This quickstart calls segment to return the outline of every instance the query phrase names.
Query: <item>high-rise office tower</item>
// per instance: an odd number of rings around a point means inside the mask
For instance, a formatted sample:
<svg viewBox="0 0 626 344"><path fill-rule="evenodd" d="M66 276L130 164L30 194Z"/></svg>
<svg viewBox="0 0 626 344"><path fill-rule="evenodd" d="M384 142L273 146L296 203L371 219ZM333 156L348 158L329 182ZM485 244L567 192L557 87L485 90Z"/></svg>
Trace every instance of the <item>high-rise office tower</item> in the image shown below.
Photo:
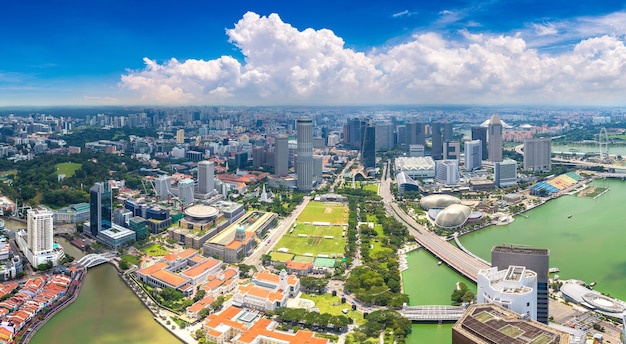
<svg viewBox="0 0 626 344"><path fill-rule="evenodd" d="M361 139L362 137L361 157L361 162L365 170L366 169L371 168L375 168L376 154L376 147L375 143L376 139L376 133L375 128L372 124L368 124L362 127L362 132Z"/></svg>
<svg viewBox="0 0 626 344"><path fill-rule="evenodd" d="M297 184L297 188L302 191L312 191L313 173L313 161L312 157L313 149L313 123L311 117L301 117L297 119L297 151L296 164Z"/></svg>
<svg viewBox="0 0 626 344"><path fill-rule="evenodd" d="M214 193L214 162L205 160L198 163L198 189L199 193L203 194Z"/></svg>
<svg viewBox="0 0 626 344"><path fill-rule="evenodd" d="M432 140L431 155L434 160L441 160L443 156L443 152L442 129L442 123L434 122L432 125Z"/></svg>
<svg viewBox="0 0 626 344"><path fill-rule="evenodd" d="M548 324L549 311L548 286L549 262L549 250L547 249L525 247L509 245L494 246L491 252L491 259L492 267L496 267L500 270L508 269L510 265L523 266L537 273L537 321Z"/></svg>
<svg viewBox="0 0 626 344"><path fill-rule="evenodd" d="M194 183L193 179L183 179L178 182L178 196L183 204L188 205L186 204L190 204L194 202Z"/></svg>
<svg viewBox="0 0 626 344"><path fill-rule="evenodd" d="M89 189L90 197L90 232L93 237L97 237L100 232L112 228L112 193L107 181L103 183L97 183Z"/></svg>
<svg viewBox="0 0 626 344"><path fill-rule="evenodd" d="M443 140L444 142L448 141L452 141L453 137L453 127L452 123L448 122L447 122L443 124Z"/></svg>
<svg viewBox="0 0 626 344"><path fill-rule="evenodd" d="M460 160L460 142L458 141L444 141L443 148L443 159L451 159Z"/></svg>
<svg viewBox="0 0 626 344"><path fill-rule="evenodd" d="M313 156L313 178L314 182L318 185L322 182L323 178L323 161L322 156L316 155L317 156Z"/></svg>
<svg viewBox="0 0 626 344"><path fill-rule="evenodd" d="M185 134L185 130L183 129L178 129L176 133L176 143L179 144L184 144Z"/></svg>
<svg viewBox="0 0 626 344"><path fill-rule="evenodd" d="M524 155L523 164L524 170L541 171L551 171L551 138L547 137L548 138L537 138L524 140Z"/></svg>
<svg viewBox="0 0 626 344"><path fill-rule="evenodd" d="M399 125L397 126L396 127L396 143L398 146L407 145L407 129L406 125Z"/></svg>
<svg viewBox="0 0 626 344"><path fill-rule="evenodd" d="M344 132L344 141L348 144L354 147L361 147L361 126L366 123L362 120L357 118L353 118L347 122L346 126L346 130Z"/></svg>
<svg viewBox="0 0 626 344"><path fill-rule="evenodd" d="M376 151L386 151L392 149L394 146L394 141L393 126L390 124L377 124L375 128L375 139Z"/></svg>
<svg viewBox="0 0 626 344"><path fill-rule="evenodd" d="M491 118L488 127L488 160L492 162L501 162L502 160L502 123L498 115L494 114Z"/></svg>
<svg viewBox="0 0 626 344"><path fill-rule="evenodd" d="M35 209L29 209L27 213L27 226L28 230L27 234L28 246L34 255L37 255L41 253L52 252L54 243L53 234L53 212L44 208L37 208Z"/></svg>
<svg viewBox="0 0 626 344"><path fill-rule="evenodd" d="M482 165L482 142L479 140L474 140L470 141L465 141L465 169L468 171L472 171L481 167Z"/></svg>
<svg viewBox="0 0 626 344"><path fill-rule="evenodd" d="M494 165L494 184L501 188L512 186L517 184L517 162L511 159L507 159L501 162L496 162Z"/></svg>
<svg viewBox="0 0 626 344"><path fill-rule="evenodd" d="M448 185L456 185L460 179L460 175L458 167L458 160L437 160L436 163L436 173L435 180L440 183Z"/></svg>
<svg viewBox="0 0 626 344"><path fill-rule="evenodd" d="M274 154L275 164L274 166L275 170L275 174L279 176L286 176L289 171L289 158L288 137L284 135L276 137L275 142L275 156Z"/></svg>
<svg viewBox="0 0 626 344"><path fill-rule="evenodd" d="M167 199L168 195L170 194L171 178L171 177L166 175L162 175L155 179L155 187L156 195L160 200L164 200Z"/></svg>
<svg viewBox="0 0 626 344"><path fill-rule="evenodd" d="M488 158L487 141L487 128L485 127L472 127L471 130L471 139L474 140L480 140L481 142L482 150L482 154L481 159L483 160L487 160Z"/></svg>
<svg viewBox="0 0 626 344"><path fill-rule="evenodd" d="M410 123L406 123L406 143L407 147L412 144L420 144L426 147L425 137L426 139L425 128L424 123L416 122L412 122Z"/></svg>

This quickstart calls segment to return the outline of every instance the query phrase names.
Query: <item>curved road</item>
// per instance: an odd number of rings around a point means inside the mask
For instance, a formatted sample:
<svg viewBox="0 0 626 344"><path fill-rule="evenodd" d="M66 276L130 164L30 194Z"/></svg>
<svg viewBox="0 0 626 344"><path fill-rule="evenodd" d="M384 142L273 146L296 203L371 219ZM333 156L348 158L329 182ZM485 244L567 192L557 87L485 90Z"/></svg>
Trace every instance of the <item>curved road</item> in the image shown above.
<svg viewBox="0 0 626 344"><path fill-rule="evenodd" d="M479 270L489 268L489 265L482 262L469 255L428 230L419 224L411 217L404 212L397 204L393 202L393 197L390 191L390 177L381 180L379 192L383 200L386 211L406 226L409 231L420 245L444 262L471 280L477 282L477 275Z"/></svg>

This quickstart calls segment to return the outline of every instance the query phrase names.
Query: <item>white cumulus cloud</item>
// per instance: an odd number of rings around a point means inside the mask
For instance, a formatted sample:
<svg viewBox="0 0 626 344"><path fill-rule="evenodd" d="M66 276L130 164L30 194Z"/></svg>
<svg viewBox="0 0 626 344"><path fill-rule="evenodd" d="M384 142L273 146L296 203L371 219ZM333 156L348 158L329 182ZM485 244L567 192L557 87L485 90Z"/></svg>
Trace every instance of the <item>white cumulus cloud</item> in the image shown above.
<svg viewBox="0 0 626 344"><path fill-rule="evenodd" d="M626 104L626 49L623 39L614 35L601 35L581 40L569 50L555 55L543 54L532 47L519 35L471 34L465 31L461 32L466 41L451 41L433 32L416 34L407 41L393 46L361 52L346 48L344 41L330 30L298 29L283 21L276 13L263 17L249 11L233 28L226 31L230 42L243 53L244 62L226 55L214 60L171 60L160 63L145 57L145 69L128 71L121 79L120 86L138 95L143 103L180 104L400 104L477 104L481 103L498 104L524 103L543 104ZM548 35L558 28L548 25L535 27L540 34Z"/></svg>

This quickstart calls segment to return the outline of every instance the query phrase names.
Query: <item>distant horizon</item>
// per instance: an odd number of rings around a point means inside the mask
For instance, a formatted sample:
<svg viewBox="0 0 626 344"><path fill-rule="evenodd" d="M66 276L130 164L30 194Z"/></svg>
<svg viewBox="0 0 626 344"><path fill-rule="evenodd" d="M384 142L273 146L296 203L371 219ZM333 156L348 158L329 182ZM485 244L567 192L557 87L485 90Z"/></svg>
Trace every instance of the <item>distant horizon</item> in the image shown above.
<svg viewBox="0 0 626 344"><path fill-rule="evenodd" d="M311 5L274 0L224 3L191 2L184 6L173 6L170 2L155 0L148 7L141 3L96 0L78 5L69 0L52 3L36 0L35 3L10 2L3 5L4 19L0 24L2 64L0 68L0 107L42 106L127 106L210 106L249 107L328 106L332 107L375 106L560 107L626 107L626 4L600 2L532 1L521 4L497 1L482 3L469 0L430 2L331 1L321 0Z"/></svg>

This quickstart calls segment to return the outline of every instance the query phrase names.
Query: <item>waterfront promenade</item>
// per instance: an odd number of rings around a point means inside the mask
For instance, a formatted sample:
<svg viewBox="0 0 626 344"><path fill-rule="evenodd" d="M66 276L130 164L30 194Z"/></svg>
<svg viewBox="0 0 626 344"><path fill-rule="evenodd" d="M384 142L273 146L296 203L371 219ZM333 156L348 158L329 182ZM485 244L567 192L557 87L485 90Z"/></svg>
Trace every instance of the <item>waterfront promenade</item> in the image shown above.
<svg viewBox="0 0 626 344"><path fill-rule="evenodd" d="M393 197L390 190L391 179L387 175L387 178L381 180L379 192L383 200L386 211L406 226L409 232L422 247L437 257L451 267L472 281L477 282L478 271L482 269L488 269L490 266L452 245L445 240L418 224L413 218L408 215L393 201Z"/></svg>

